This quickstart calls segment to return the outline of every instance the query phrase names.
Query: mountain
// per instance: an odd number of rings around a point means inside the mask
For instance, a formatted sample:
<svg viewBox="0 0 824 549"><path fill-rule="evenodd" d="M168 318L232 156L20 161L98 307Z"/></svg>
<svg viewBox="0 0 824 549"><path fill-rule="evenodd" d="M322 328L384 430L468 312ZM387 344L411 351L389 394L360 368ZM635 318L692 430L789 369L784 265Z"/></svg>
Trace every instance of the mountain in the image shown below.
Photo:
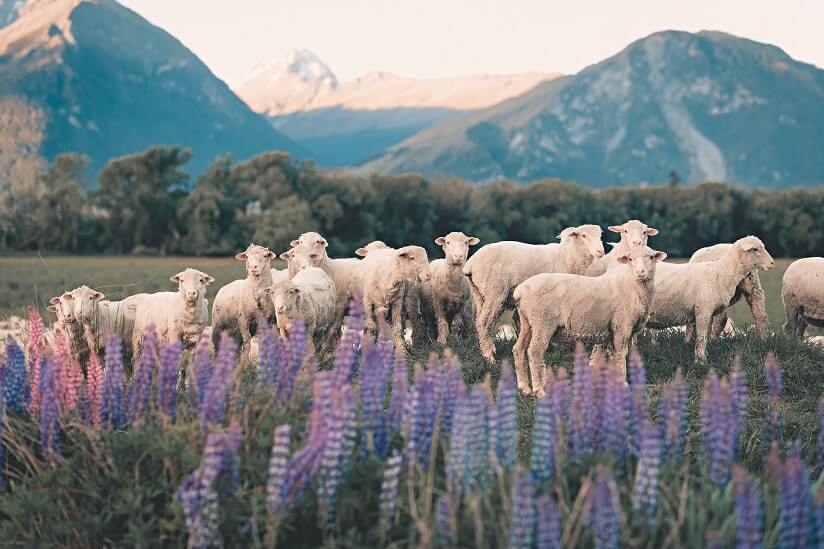
<svg viewBox="0 0 824 549"><path fill-rule="evenodd" d="M234 88L253 110L267 115L277 129L305 145L321 165L335 166L356 164L383 152L386 148L437 122L462 116L474 110L491 106L503 100L523 93L541 82L558 75L543 73L531 73L508 75L473 75L462 77L431 79L414 79L383 72L373 72L351 81L340 82L330 68L314 54L306 50L296 50L270 63L259 65Z"/></svg>
<svg viewBox="0 0 824 549"><path fill-rule="evenodd" d="M188 167L197 174L217 156L229 152L242 159L263 151L277 149L300 155L306 151L274 129L266 120L252 111L189 50L169 34L112 0L34 0L20 10L19 18L0 30L0 112L6 107L0 127L0 143L22 139L46 160L62 152L77 152L90 156L90 168L95 174L110 158L138 151L155 144L174 144L192 148L193 158Z"/></svg>
<svg viewBox="0 0 824 549"><path fill-rule="evenodd" d="M688 33L665 30L635 42L616 55L573 75L545 82L525 94L467 116L435 125L391 148L387 153L361 167L358 171L409 172L456 175L480 182L504 177L526 181L541 178L560 178L598 186L664 181L673 169L686 181L722 180L769 187L824 183L824 70L796 61L777 47L717 32Z"/></svg>
<svg viewBox="0 0 824 549"><path fill-rule="evenodd" d="M0 0L0 28L1 28L11 23L17 19L21 10L26 4L26 0Z"/></svg>

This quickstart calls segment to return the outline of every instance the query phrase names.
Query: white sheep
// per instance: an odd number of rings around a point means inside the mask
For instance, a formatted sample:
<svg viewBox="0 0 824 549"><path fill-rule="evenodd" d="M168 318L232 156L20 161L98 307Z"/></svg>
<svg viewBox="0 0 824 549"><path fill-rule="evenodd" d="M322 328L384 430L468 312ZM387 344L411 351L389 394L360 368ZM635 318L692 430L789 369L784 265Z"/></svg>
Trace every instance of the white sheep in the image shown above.
<svg viewBox="0 0 824 549"><path fill-rule="evenodd" d="M790 264L783 275L782 288L782 296L786 318L785 328L790 334L803 338L808 326L824 327L824 257L809 257L797 260Z"/></svg>
<svg viewBox="0 0 824 549"><path fill-rule="evenodd" d="M656 264L666 258L666 254L643 246L636 246L615 259L624 266L597 277L558 273L534 275L517 286L513 294L522 327L513 350L518 387L523 393L544 396L545 364L544 357L551 340L572 340L594 345L611 345L616 366L621 373L626 374L626 358L632 336L643 328L652 302ZM527 355L529 360L529 378L526 371Z"/></svg>
<svg viewBox="0 0 824 549"><path fill-rule="evenodd" d="M663 263L658 266L655 282L655 295L648 326L655 329L694 324L696 328L695 361L705 361L707 340L713 316L725 311L743 278L758 267L768 271L775 265L774 261L758 237L748 236L740 239L722 253L718 260L709 262L680 264Z"/></svg>
<svg viewBox="0 0 824 549"><path fill-rule="evenodd" d="M468 279L463 273L463 267L467 260L469 248L480 243L478 238L466 235L462 232L451 232L435 239L435 243L443 249L446 258L430 261L431 281L414 286L417 291L410 294L418 297L423 326L419 327L419 331L435 337L440 344L445 344L451 331L455 331L461 328L465 322L472 322L472 313L471 292Z"/></svg>
<svg viewBox="0 0 824 549"><path fill-rule="evenodd" d="M607 227L609 231L620 234L620 240L616 243L608 243L613 246L612 250L602 257L594 259L590 267L586 273L589 276L599 276L604 273L609 269L619 265L618 257L625 254L634 246L647 246L648 237L657 235L659 232L657 229L650 227L638 220L629 220L621 225L611 226Z"/></svg>
<svg viewBox="0 0 824 549"><path fill-rule="evenodd" d="M227 331L236 339L241 347L248 344L261 321L271 323L275 320L274 310L265 290L273 284L273 277L271 262L276 255L268 249L251 243L245 251L237 254L234 258L245 263L247 278L236 280L222 287L216 294L212 308L213 342L217 346L222 332Z"/></svg>
<svg viewBox="0 0 824 549"><path fill-rule="evenodd" d="M275 284L266 290L272 301L276 316L276 325L282 338L287 339L292 330L295 319L299 319L305 323L310 343L310 352L321 352L323 337L334 320L336 309L337 295L334 283L322 269L315 267L308 267L301 270L291 279Z"/></svg>
<svg viewBox="0 0 824 549"><path fill-rule="evenodd" d="M408 284L418 281L428 282L431 278L426 250L418 246L406 246L396 250L391 248L371 250L365 258L358 263L358 280L363 281L359 292L362 296L365 315L365 330L367 335L373 338L377 337L380 322L388 319L397 352L402 352L405 348L403 337L403 320L404 294Z"/></svg>
<svg viewBox="0 0 824 549"><path fill-rule="evenodd" d="M139 347L146 329L153 324L158 337L158 343L163 344L181 340L185 348L191 348L195 346L203 329L208 325L208 301L205 296L207 291L206 287L214 281L213 277L196 269L189 268L169 278L171 282L178 284L178 292L161 292L142 294L137 303L132 338L132 347L136 357L139 353Z"/></svg>
<svg viewBox="0 0 824 549"><path fill-rule="evenodd" d="M468 277L474 303L475 318L482 355L490 362L494 361L495 346L492 336L495 325L504 308L513 308L512 293L516 286L532 276L543 273L558 273L585 274L594 259L605 256L601 239L602 229L594 224L564 229L558 237L563 242L540 245L534 245L510 241L500 242L484 246L467 261L463 269L464 274Z"/></svg>
<svg viewBox="0 0 824 549"><path fill-rule="evenodd" d="M765 338L769 329L765 295L760 280L757 268L746 275L737 288L729 304L730 307L737 303L743 296L746 300L753 316L756 333ZM692 263L714 261L718 260L726 250L734 245L728 243L722 243L697 250L688 261ZM721 313L713 317L710 339L715 341L725 329L728 317L726 313ZM688 328L686 336L690 338L689 330Z"/></svg>

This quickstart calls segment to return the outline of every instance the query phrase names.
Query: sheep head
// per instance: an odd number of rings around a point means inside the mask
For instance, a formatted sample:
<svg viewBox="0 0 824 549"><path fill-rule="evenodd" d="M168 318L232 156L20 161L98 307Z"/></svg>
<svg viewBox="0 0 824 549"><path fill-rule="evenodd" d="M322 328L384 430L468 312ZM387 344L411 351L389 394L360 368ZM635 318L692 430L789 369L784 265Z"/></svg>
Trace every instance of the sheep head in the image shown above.
<svg viewBox="0 0 824 549"><path fill-rule="evenodd" d="M83 285L75 289L70 292L70 297L65 294L62 297L70 301L75 321L87 325L91 324L96 320L98 303L106 297L100 292Z"/></svg>
<svg viewBox="0 0 824 549"><path fill-rule="evenodd" d="M652 280L654 276L657 263L666 259L667 255L665 252L653 250L646 246L635 246L628 251L617 258L620 263L630 265L637 280L644 281Z"/></svg>
<svg viewBox="0 0 824 549"><path fill-rule="evenodd" d="M370 251L381 249L389 249L390 247L383 242L384 241L376 240L363 247L358 248L355 252L356 255L362 257L366 257Z"/></svg>
<svg viewBox="0 0 824 549"><path fill-rule="evenodd" d="M244 261L247 274L255 278L258 278L271 269L271 261L275 258L275 254L267 248L255 244L252 244L243 252L237 254L235 258L240 261Z"/></svg>
<svg viewBox="0 0 824 549"><path fill-rule="evenodd" d="M595 258L599 258L604 256L604 251L603 244L601 240L602 231L600 226L588 224L575 227L570 227L563 230L557 237L561 242L562 245L570 245L582 248Z"/></svg>
<svg viewBox="0 0 824 549"><path fill-rule="evenodd" d="M207 274L195 269L189 268L170 277L170 281L178 284L178 290L184 299L188 306L192 306L199 300L204 298L206 293L206 287L216 279Z"/></svg>
<svg viewBox="0 0 824 549"><path fill-rule="evenodd" d="M657 235L659 231L657 229L650 227L638 220L630 220L621 225L613 226L609 226L608 230L621 235L621 242L628 247L637 246L647 246L648 237Z"/></svg>
<svg viewBox="0 0 824 549"><path fill-rule="evenodd" d="M466 262L470 246L476 245L481 241L475 237L468 236L461 232L451 232L446 235L435 239L435 243L444 250L446 260L450 265L457 266L461 266Z"/></svg>
<svg viewBox="0 0 824 549"><path fill-rule="evenodd" d="M758 237L752 236L747 236L736 241L734 246L738 253L742 265L751 269L755 269L759 268L767 271L771 269L775 266L775 261L766 249L763 243Z"/></svg>
<svg viewBox="0 0 824 549"><path fill-rule="evenodd" d="M302 245L308 247L311 252L319 254L321 257L321 262L327 258L326 250L328 243L326 239L316 232L308 232L302 234L298 239L294 240L289 244L293 247L297 247Z"/></svg>
<svg viewBox="0 0 824 549"><path fill-rule="evenodd" d="M405 246L395 251L395 264L401 279L410 282L417 280L424 282L428 282L431 278L427 254L425 249L419 246Z"/></svg>

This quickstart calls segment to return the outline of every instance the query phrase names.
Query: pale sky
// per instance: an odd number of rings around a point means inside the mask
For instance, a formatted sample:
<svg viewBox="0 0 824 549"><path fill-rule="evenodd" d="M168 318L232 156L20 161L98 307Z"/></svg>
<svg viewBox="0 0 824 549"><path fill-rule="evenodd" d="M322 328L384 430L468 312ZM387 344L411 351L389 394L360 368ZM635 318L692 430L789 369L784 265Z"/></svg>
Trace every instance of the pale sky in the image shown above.
<svg viewBox="0 0 824 549"><path fill-rule="evenodd" d="M432 77L479 73L506 73L532 71L572 73L615 53L634 40L660 30L718 30L779 46L795 58L824 68L824 0L558 0L120 0L124 4L177 37L222 78L232 82L260 63L297 48L307 48L322 58L343 81L377 69L413 77Z"/></svg>

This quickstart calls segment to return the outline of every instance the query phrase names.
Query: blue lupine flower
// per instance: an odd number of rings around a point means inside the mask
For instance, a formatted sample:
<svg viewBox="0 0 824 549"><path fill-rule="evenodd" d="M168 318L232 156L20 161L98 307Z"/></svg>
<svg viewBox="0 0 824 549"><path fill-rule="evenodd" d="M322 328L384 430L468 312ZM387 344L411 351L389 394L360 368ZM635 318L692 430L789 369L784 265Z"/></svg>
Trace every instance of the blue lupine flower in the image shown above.
<svg viewBox="0 0 824 549"><path fill-rule="evenodd" d="M779 546L783 548L803 548L810 547L813 541L812 506L809 475L807 467L801 459L801 447L799 442L794 442L783 463L780 485Z"/></svg>
<svg viewBox="0 0 824 549"><path fill-rule="evenodd" d="M817 469L819 472L824 471L824 397L819 402L819 426L818 449Z"/></svg>
<svg viewBox="0 0 824 549"><path fill-rule="evenodd" d="M764 371L768 389L766 414L764 443L767 447L774 441L782 444L781 426L782 404L782 373L778 362L774 354L770 351L765 360Z"/></svg>
<svg viewBox="0 0 824 549"><path fill-rule="evenodd" d="M381 530L387 531L394 515L397 503L398 495L398 489L402 460L402 455L396 451L388 460L386 469L384 471L379 500Z"/></svg>
<svg viewBox="0 0 824 549"><path fill-rule="evenodd" d="M607 453L620 462L624 461L627 451L627 421L629 410L629 388L621 375L614 369L602 369L602 394L598 399L600 414L600 419L597 424L596 440L598 450Z"/></svg>
<svg viewBox="0 0 824 549"><path fill-rule="evenodd" d="M535 419L532 440L532 448L530 466L532 477L537 485L542 488L550 484L553 480L555 475L556 459L558 448L558 419L556 410L552 405L551 400L548 396L536 402Z"/></svg>
<svg viewBox="0 0 824 549"><path fill-rule="evenodd" d="M280 510L283 502L281 498L282 490L286 474L286 469L289 453L290 431L290 426L286 424L279 426L275 429L269 464L269 476L267 484L267 507L270 513L274 513Z"/></svg>
<svg viewBox="0 0 824 549"><path fill-rule="evenodd" d="M279 366L275 396L276 406L282 406L289 402L293 395L297 376L307 356L308 349L306 327L304 323L299 317L293 320L293 328L289 335Z"/></svg>
<svg viewBox="0 0 824 549"><path fill-rule="evenodd" d="M218 529L218 506L217 495L214 488L214 483L221 470L226 450L226 437L221 431L210 431L207 436L203 458L198 468L185 478L175 495L175 499L183 506L185 522L190 536L189 547L206 548L218 543L219 534Z"/></svg>
<svg viewBox="0 0 824 549"><path fill-rule="evenodd" d="M321 500L326 519L326 526L331 529L334 525L337 490L343 471L344 463L348 457L345 452L350 449L345 441L348 434L347 424L350 419L350 409L354 409L354 399L350 385L345 385L334 389L333 394L333 409L331 414L325 418L325 434L320 469L321 480L319 486Z"/></svg>
<svg viewBox="0 0 824 549"><path fill-rule="evenodd" d="M574 366L574 376L572 388L573 396L571 405L570 426L570 442L572 454L579 459L585 454L592 451L596 433L595 418L595 397L593 383L593 373L589 363L589 358L581 344L576 347Z"/></svg>
<svg viewBox="0 0 824 549"><path fill-rule="evenodd" d="M587 508L587 519L595 534L595 549L618 549L620 540L620 522L619 517L620 505L617 487L613 477L609 470L600 464L596 469L596 477L590 493Z"/></svg>
<svg viewBox="0 0 824 549"><path fill-rule="evenodd" d="M498 386L497 398L490 412L490 429L493 433L492 441L495 446L494 451L498 466L505 470L509 470L515 467L517 447L517 416L516 389L514 373L509 363L505 362L502 367L501 376ZM492 427L492 419L493 413L495 420L494 431Z"/></svg>
<svg viewBox="0 0 824 549"><path fill-rule="evenodd" d="M688 398L688 390L681 371L680 366L676 371L673 381L664 387L664 395L659 414L659 424L662 432L661 437L663 448L663 455L679 463L682 457L684 440L686 433L686 410Z"/></svg>
<svg viewBox="0 0 824 549"><path fill-rule="evenodd" d="M637 463L633 493L633 509L635 513L643 515L647 524L652 528L655 523L655 515L658 497L661 460L661 446L659 430L649 423L642 427L638 462Z"/></svg>
<svg viewBox="0 0 824 549"><path fill-rule="evenodd" d="M388 369L385 365L384 358L384 350L381 346L375 345L368 350L359 371L362 432L364 449L371 451L376 451L379 456L384 456L388 448L388 437L382 420L383 412L383 402L387 386Z"/></svg>
<svg viewBox="0 0 824 549"><path fill-rule="evenodd" d="M762 535L761 531L763 518L760 494L755 484L749 477L746 470L737 464L733 469L733 481L735 496L736 530L736 547L740 549L760 549L762 545Z"/></svg>
<svg viewBox="0 0 824 549"><path fill-rule="evenodd" d="M158 409L168 418L173 420L176 414L177 396L177 386L179 374L179 368L182 345L181 341L175 341L164 346L161 352L158 376L156 401Z"/></svg>
<svg viewBox="0 0 824 549"><path fill-rule="evenodd" d="M393 377L388 421L390 432L395 432L400 430L405 422L406 400L409 393L408 372L406 361L401 357L395 357L393 352Z"/></svg>
<svg viewBox="0 0 824 549"><path fill-rule="evenodd" d="M28 409L30 389L28 381L28 373L26 369L25 358L23 351L9 335L6 340L6 367L0 370L4 390L7 409L15 413L22 413Z"/></svg>
<svg viewBox="0 0 824 549"><path fill-rule="evenodd" d="M533 544L535 521L535 507L532 482L528 471L520 469L515 473L512 490L512 511L508 547L512 549L531 549Z"/></svg>
<svg viewBox="0 0 824 549"><path fill-rule="evenodd" d="M277 379L277 362L278 354L283 352L279 344L279 339L271 327L265 327L262 331L262 336L260 339L260 362L257 379L262 388L270 389L274 387Z"/></svg>
<svg viewBox="0 0 824 549"><path fill-rule="evenodd" d="M548 496L543 496L536 501L536 517L537 521L536 534L536 544L539 549L560 549L561 545L562 531L560 517L554 501Z"/></svg>
<svg viewBox="0 0 824 549"><path fill-rule="evenodd" d="M361 301L356 299L351 299L348 307L349 320L337 346L335 352L335 365L336 377L335 384L341 385L349 382L354 370L356 353L361 339L361 334L364 324L364 316L363 307Z"/></svg>
<svg viewBox="0 0 824 549"><path fill-rule="evenodd" d="M59 429L59 406L56 391L55 369L53 361L49 355L42 358L39 387L39 393L41 397L40 418L40 436L43 453L47 460L51 461L61 454L58 445Z"/></svg>
<svg viewBox="0 0 824 549"><path fill-rule="evenodd" d="M158 340L155 325L150 325L143 334L140 354L134 374L134 378L128 392L129 396L129 409L131 420L135 421L143 417L148 410L151 396L152 382L156 365Z"/></svg>
<svg viewBox="0 0 824 549"><path fill-rule="evenodd" d="M205 389L205 396L198 411L199 418L204 429L210 424L222 424L225 412L225 402L231 382L231 378L235 363L236 357L237 343L225 331L221 336L220 344L211 375Z"/></svg>
<svg viewBox="0 0 824 549"><path fill-rule="evenodd" d="M629 366L631 397L631 420L632 424L631 439L631 449L634 455L637 455L640 448L640 443L641 429L647 423L649 418L648 395L647 378L645 366L637 348L633 347L629 356Z"/></svg>
<svg viewBox="0 0 824 549"><path fill-rule="evenodd" d="M121 429L127 427L127 417L125 412L124 391L124 376L122 362L121 342L119 337L113 335L108 338L106 343L105 366L101 399L101 422L104 427L111 429Z"/></svg>
<svg viewBox="0 0 824 549"><path fill-rule="evenodd" d="M488 415L490 397L487 386L474 386L469 393L470 413L471 414L466 433L466 488L483 488L489 475L490 442L489 438Z"/></svg>
<svg viewBox="0 0 824 549"><path fill-rule="evenodd" d="M193 378L193 382L190 381L189 390L195 394L198 409L203 406L207 391L207 387L211 377L213 370L211 359L211 337L207 332L203 331L200 336L196 345L192 362Z"/></svg>
<svg viewBox="0 0 824 549"><path fill-rule="evenodd" d="M727 483L730 477L736 444L738 429L736 414L732 397L726 380L720 380L713 370L706 378L702 400L702 429L704 448L710 481L718 485L723 485Z"/></svg>

